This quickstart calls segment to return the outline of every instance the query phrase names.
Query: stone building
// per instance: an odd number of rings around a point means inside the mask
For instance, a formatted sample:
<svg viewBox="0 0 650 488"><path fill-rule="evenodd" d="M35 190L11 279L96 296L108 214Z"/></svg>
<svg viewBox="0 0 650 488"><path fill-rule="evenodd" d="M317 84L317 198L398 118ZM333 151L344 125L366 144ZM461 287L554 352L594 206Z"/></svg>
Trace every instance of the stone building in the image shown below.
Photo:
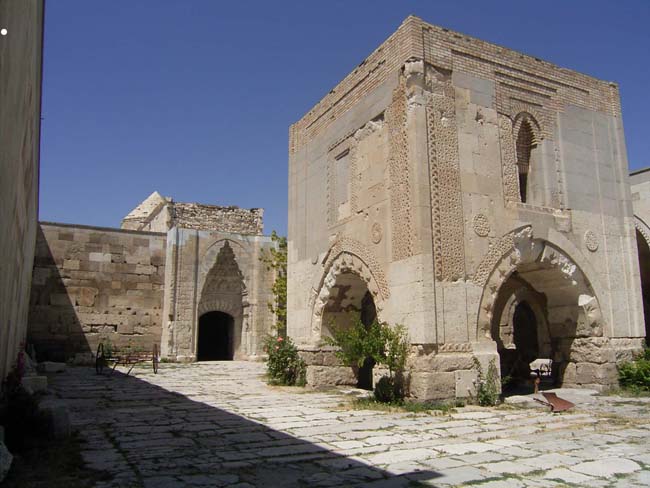
<svg viewBox="0 0 650 488"><path fill-rule="evenodd" d="M37 242L29 320L29 338L42 359L90 361L98 343L108 341L120 347L128 346L151 350L154 344L160 344L162 357L182 361L225 359L255 359L262 353L262 338L272 330L274 318L268 308L274 276L260 261L260 256L273 245L270 238L263 236L263 210L175 202L154 192L123 219L122 229L117 229L41 222Z"/></svg>
<svg viewBox="0 0 650 488"><path fill-rule="evenodd" d="M485 370L493 359L501 374L526 379L528 362L538 358L552 359L556 381L564 386L583 385L602 389L616 383L616 362L641 349L644 334L635 234L618 86L553 64L408 17L398 29L290 129L289 156L288 290L288 333L298 344L308 364L309 384L354 383L360 379L352 370L339 366L322 340L332 324L345 325L352 312L407 327L412 346L410 360L410 394L418 400L468 396L476 379L475 357Z"/></svg>
<svg viewBox="0 0 650 488"><path fill-rule="evenodd" d="M43 17L43 0L1 0L0 5L1 27L7 30L6 35L0 36L0 229L0 368L0 384L16 362L18 352L26 336L31 273L37 229L38 203L42 61Z"/></svg>

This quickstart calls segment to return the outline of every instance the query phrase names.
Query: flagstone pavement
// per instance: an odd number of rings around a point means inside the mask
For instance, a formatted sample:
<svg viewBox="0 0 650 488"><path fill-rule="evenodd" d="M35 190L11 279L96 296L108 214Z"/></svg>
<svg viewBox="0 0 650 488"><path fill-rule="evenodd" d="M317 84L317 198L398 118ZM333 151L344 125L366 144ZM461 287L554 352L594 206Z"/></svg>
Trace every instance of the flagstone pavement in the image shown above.
<svg viewBox="0 0 650 488"><path fill-rule="evenodd" d="M393 413L349 408L350 398L340 391L316 391L300 388L274 387L264 384L264 364L249 362L212 362L186 365L162 364L158 375L145 368L137 368L128 377L122 374L98 375L90 368L76 367L50 377L51 390L69 408L74 428L80 432L83 459L91 468L107 472L97 488L120 487L288 487L363 486L382 487L414 486L538 487L583 486L650 487L650 398L630 398L574 394L578 406L571 411L553 415L543 408L523 408L504 406L495 408L465 407L446 413Z"/></svg>

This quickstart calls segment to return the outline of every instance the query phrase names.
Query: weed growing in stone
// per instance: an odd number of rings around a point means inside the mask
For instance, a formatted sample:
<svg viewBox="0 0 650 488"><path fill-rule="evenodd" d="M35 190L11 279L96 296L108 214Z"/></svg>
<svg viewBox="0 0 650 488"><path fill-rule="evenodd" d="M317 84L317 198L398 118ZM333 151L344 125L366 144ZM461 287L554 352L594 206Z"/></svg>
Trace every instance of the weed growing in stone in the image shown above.
<svg viewBox="0 0 650 488"><path fill-rule="evenodd" d="M634 361L623 363L618 367L619 381L621 387L628 390L633 393L650 392L650 348L646 347L641 355Z"/></svg>
<svg viewBox="0 0 650 488"><path fill-rule="evenodd" d="M476 402L482 406L492 406L496 405L499 399L498 375L494 358L491 360L488 366L487 374L484 374L481 364L475 356L473 362L478 374L476 382Z"/></svg>

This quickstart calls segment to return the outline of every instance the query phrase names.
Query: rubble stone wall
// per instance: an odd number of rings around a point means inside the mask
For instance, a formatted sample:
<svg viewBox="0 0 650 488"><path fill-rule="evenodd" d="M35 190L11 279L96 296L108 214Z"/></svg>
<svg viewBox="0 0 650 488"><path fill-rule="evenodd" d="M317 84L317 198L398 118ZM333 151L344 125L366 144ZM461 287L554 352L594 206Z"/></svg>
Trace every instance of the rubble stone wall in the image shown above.
<svg viewBox="0 0 650 488"><path fill-rule="evenodd" d="M261 235L263 231L263 208L246 209L235 207L226 207L193 203L182 203L174 202L173 207L173 221L175 226L187 229L213 231L236 233L250 235Z"/></svg>
<svg viewBox="0 0 650 488"><path fill-rule="evenodd" d="M99 342L109 340L112 344L121 347L129 346L149 351L154 343L160 343L165 261L166 234L48 223L41 223L37 239L29 314L28 340L35 345L39 359L62 360L75 359L90 360Z"/></svg>

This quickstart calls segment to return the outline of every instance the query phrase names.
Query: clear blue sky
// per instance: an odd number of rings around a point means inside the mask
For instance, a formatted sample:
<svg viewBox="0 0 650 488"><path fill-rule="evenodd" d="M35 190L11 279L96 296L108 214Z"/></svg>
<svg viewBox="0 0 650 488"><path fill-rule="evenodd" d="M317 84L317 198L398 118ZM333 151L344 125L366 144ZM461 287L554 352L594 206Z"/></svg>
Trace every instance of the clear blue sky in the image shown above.
<svg viewBox="0 0 650 488"><path fill-rule="evenodd" d="M650 0L438 1L316 1L122 0L48 0L46 8L42 128L40 219L45 220L117 227L122 217L154 190L183 201L265 208L265 230L286 233L288 128L412 14L439 25L533 55L565 67L620 84L630 168L650 166Z"/></svg>

